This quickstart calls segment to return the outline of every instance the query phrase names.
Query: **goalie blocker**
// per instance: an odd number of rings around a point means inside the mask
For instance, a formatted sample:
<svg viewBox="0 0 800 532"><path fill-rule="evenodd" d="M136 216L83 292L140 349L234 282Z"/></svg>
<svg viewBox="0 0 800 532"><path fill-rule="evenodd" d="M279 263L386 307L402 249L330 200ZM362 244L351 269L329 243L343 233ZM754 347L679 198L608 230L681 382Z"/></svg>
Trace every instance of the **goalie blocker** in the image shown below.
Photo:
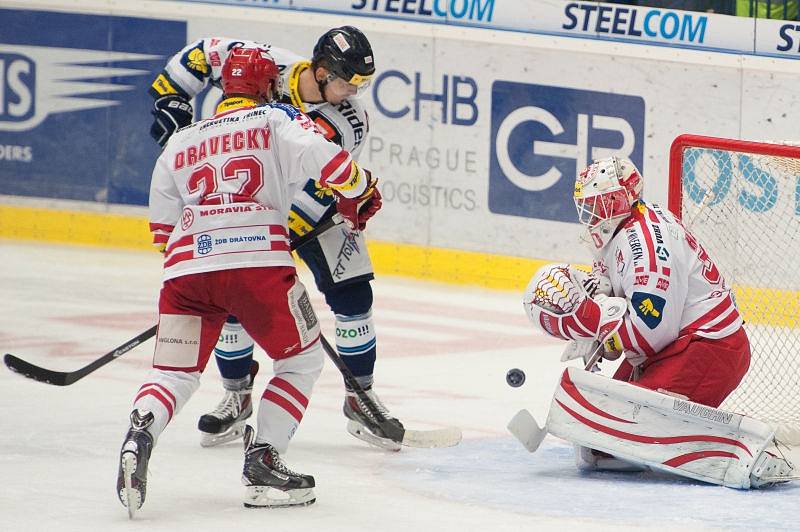
<svg viewBox="0 0 800 532"><path fill-rule="evenodd" d="M795 479L792 464L785 459L766 450L774 441L774 431L764 422L738 414L717 409L574 368L566 368L554 395L546 424L547 431L556 436L579 445L607 453L625 461L709 483L740 489L754 488Z"/></svg>

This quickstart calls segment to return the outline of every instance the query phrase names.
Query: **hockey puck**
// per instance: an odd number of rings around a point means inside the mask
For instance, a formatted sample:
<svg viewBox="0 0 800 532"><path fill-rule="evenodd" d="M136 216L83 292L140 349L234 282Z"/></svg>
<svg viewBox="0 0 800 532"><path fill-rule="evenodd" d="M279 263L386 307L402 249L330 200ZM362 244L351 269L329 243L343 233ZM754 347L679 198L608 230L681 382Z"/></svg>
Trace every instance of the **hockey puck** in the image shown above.
<svg viewBox="0 0 800 532"><path fill-rule="evenodd" d="M520 369L516 368L512 368L507 372L506 377L506 381L509 386L516 388L521 386L524 384L526 377L524 372Z"/></svg>

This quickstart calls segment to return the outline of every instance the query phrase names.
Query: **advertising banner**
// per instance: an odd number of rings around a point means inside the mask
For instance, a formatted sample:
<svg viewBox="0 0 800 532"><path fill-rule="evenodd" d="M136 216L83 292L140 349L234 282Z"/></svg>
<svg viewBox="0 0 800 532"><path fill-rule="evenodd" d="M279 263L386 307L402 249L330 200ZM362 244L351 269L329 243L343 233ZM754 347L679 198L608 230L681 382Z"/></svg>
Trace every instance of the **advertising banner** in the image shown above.
<svg viewBox="0 0 800 532"><path fill-rule="evenodd" d="M606 41L457 29L431 24L407 24L369 18L343 18L296 11L298 0L290 10L237 10L229 16L215 16L220 7L197 5L186 15L180 2L150 2L169 7L160 15L177 21L115 16L3 10L4 19L15 22L0 33L4 95L0 100L0 194L92 200L102 203L146 205L150 171L159 149L149 136L151 100L146 88L169 57L190 42L204 37L221 36L262 41L309 58L317 38L332 26L357 23L372 43L377 73L362 100L369 114L369 128L358 160L379 179L385 207L370 223L370 238L387 242L498 255L587 262L589 252L578 244L580 228L571 195L576 173L593 159L614 154L630 157L645 175L645 199L666 203L669 145L681 133L777 140L795 139L799 98L794 61ZM198 118L210 115L220 92L207 91L193 101ZM716 26L709 17L703 34L696 20L686 31L714 43ZM537 2L546 17L548 6L560 6L560 24L570 24L565 2ZM600 17L602 29L606 14L578 7L573 15ZM368 2L371 6L412 7L411 2ZM573 31L597 31L597 23L579 22ZM34 19L50 31L24 32ZM500 0L495 0L492 21L503 15ZM433 6L420 0L412 6Z"/></svg>
<svg viewBox="0 0 800 532"><path fill-rule="evenodd" d="M125 204L146 204L152 165L160 150L148 134L152 99L146 94L147 88L167 57L186 43L186 23L137 18L4 9L0 9L3 26L0 32L0 194L61 198Z"/></svg>
<svg viewBox="0 0 800 532"><path fill-rule="evenodd" d="M800 26L787 22L680 10L587 1L542 0L532 1L506 0L185 0L197 3L209 3L293 10L315 13L332 13L358 17L381 18L457 26L477 27L537 34L634 43L713 51L797 58L798 50L795 42L800 36Z"/></svg>

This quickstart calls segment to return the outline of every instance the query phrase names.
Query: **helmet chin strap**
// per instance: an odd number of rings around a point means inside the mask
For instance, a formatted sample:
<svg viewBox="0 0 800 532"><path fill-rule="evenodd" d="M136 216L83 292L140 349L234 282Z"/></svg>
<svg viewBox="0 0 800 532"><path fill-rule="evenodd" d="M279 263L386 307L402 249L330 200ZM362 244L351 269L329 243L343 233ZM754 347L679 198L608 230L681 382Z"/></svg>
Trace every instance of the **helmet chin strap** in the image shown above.
<svg viewBox="0 0 800 532"><path fill-rule="evenodd" d="M317 80L315 74L315 79L317 83L320 94L323 100L324 101L329 103L325 95L325 89L330 82L334 80L336 76L328 72L322 80Z"/></svg>

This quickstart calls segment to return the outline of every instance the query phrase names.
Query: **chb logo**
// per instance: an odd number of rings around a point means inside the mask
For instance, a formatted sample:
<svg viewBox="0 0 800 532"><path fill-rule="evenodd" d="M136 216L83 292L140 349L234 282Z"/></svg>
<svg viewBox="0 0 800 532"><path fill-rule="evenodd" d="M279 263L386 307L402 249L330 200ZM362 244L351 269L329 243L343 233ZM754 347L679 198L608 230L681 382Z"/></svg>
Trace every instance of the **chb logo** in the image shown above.
<svg viewBox="0 0 800 532"><path fill-rule="evenodd" d="M489 210L495 213L576 223L572 194L576 173L594 159L615 155L629 157L643 172L644 101L641 97L503 81L495 81L492 86L491 137L489 181Z"/></svg>

